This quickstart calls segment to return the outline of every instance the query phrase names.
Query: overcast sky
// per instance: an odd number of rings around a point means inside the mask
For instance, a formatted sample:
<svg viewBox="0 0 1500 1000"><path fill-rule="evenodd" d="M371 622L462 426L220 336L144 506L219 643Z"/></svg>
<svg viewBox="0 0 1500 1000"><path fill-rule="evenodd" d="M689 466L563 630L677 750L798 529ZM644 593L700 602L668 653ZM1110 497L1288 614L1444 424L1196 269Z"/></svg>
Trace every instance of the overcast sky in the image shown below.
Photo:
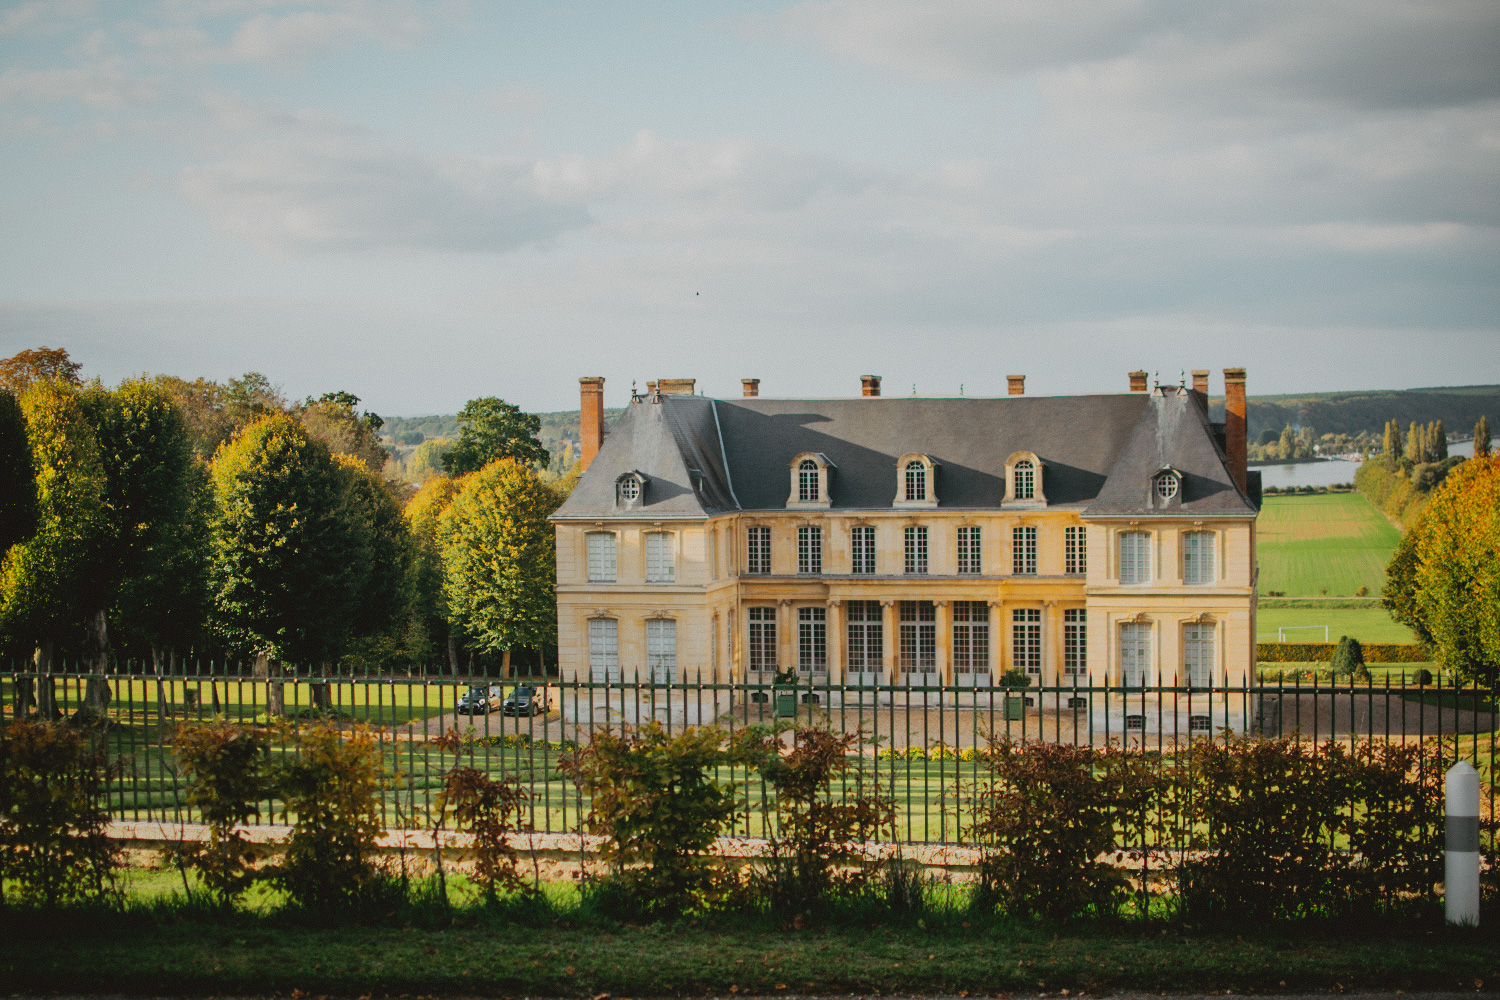
<svg viewBox="0 0 1500 1000"><path fill-rule="evenodd" d="M1183 368L1247 366L1251 393L1500 382L1500 2L1070 0L504 3L39 0L0 4L0 355L42 344L62 347L107 382L141 370L220 379L259 369L293 396L348 389L382 414L452 412L474 395L499 395L536 411L576 407L578 375L606 375L608 404L620 405L632 381L691 375L708 394L738 395L740 377L760 377L765 395L855 395L860 374L883 374L888 394L1003 394L1005 374L1026 373L1030 393L1121 391L1137 366L1174 382Z"/></svg>

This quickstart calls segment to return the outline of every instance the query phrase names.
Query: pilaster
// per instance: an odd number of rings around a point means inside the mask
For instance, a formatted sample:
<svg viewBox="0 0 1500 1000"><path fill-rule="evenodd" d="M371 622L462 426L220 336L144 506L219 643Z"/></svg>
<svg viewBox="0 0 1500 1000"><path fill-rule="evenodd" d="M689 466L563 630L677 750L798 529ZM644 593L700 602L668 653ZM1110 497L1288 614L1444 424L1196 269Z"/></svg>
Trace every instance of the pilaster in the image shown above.
<svg viewBox="0 0 1500 1000"><path fill-rule="evenodd" d="M896 684L899 679L900 670L899 663L899 613L897 600L884 598L881 602L883 614L883 652L886 680L887 684Z"/></svg>

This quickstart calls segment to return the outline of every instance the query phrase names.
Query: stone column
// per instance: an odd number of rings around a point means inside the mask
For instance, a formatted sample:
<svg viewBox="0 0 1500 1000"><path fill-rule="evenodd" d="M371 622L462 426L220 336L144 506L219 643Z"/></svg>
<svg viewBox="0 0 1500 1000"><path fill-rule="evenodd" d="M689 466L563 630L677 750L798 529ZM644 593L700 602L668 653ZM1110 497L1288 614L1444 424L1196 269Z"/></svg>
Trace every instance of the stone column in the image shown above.
<svg viewBox="0 0 1500 1000"><path fill-rule="evenodd" d="M934 601L936 613L936 644L937 670L936 679L940 684L949 685L953 684L952 653L952 602L947 600Z"/></svg>
<svg viewBox="0 0 1500 1000"><path fill-rule="evenodd" d="M797 670L795 640L796 616L790 599L780 599L777 603L777 671Z"/></svg>
<svg viewBox="0 0 1500 1000"><path fill-rule="evenodd" d="M842 611L842 601L830 598L827 602L826 632L827 638L828 678L830 685L844 684L845 672L845 664L844 645L846 633Z"/></svg>
<svg viewBox="0 0 1500 1000"><path fill-rule="evenodd" d="M1003 600L991 600L987 602L990 608L991 630L991 667L994 677L997 678L1009 669L1009 647Z"/></svg>
<svg viewBox="0 0 1500 1000"><path fill-rule="evenodd" d="M899 659L899 613L898 602L892 599L881 600L883 612L883 652L886 683L891 684L897 683L900 674Z"/></svg>

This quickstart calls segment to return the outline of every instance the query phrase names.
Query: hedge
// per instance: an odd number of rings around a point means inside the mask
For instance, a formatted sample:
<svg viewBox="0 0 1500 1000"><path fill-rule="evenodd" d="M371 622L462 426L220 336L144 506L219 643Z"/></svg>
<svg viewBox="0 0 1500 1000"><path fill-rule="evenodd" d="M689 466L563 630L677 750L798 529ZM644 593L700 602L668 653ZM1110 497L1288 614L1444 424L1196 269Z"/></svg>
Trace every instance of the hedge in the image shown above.
<svg viewBox="0 0 1500 1000"><path fill-rule="evenodd" d="M1287 662L1329 662L1338 643L1258 643L1256 649L1257 661L1274 663ZM1364 659L1366 663L1399 663L1426 662L1432 660L1432 654L1417 644L1362 644Z"/></svg>

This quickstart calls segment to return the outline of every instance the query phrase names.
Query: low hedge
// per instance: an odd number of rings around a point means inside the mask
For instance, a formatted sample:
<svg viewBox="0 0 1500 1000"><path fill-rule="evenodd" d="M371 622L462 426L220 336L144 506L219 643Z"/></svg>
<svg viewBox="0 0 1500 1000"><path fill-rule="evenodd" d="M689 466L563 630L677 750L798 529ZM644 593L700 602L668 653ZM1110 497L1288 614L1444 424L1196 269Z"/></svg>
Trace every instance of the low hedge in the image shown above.
<svg viewBox="0 0 1500 1000"><path fill-rule="evenodd" d="M1258 662L1276 663L1289 662L1329 662L1338 643L1257 643L1256 656ZM1426 662L1432 660L1432 654L1417 644L1362 644L1364 659L1366 663L1399 663Z"/></svg>

